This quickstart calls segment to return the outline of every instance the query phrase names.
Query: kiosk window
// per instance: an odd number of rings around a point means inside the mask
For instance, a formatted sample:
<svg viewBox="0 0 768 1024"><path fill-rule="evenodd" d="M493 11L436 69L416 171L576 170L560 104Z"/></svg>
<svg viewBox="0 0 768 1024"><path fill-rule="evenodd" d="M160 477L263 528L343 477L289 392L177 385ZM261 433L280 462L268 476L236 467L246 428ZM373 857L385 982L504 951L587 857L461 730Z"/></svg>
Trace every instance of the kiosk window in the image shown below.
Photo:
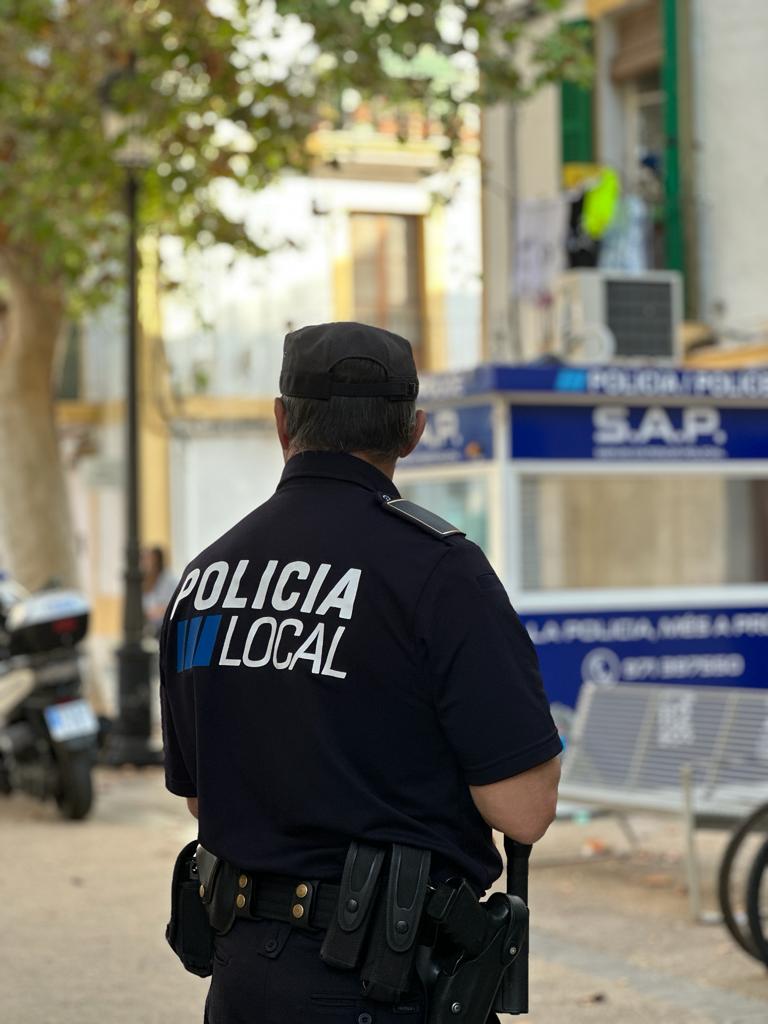
<svg viewBox="0 0 768 1024"><path fill-rule="evenodd" d="M581 588L721 585L768 582L768 480L728 478L686 473L679 475L627 475L623 476L557 475L524 476L522 482L522 570L524 590L542 590Z"/></svg>
<svg viewBox="0 0 768 1024"><path fill-rule="evenodd" d="M399 492L406 498L433 511L466 533L467 537L479 545L488 554L488 543L489 535L488 512L489 505L487 481L483 478L467 479L406 481L401 478L397 481Z"/></svg>

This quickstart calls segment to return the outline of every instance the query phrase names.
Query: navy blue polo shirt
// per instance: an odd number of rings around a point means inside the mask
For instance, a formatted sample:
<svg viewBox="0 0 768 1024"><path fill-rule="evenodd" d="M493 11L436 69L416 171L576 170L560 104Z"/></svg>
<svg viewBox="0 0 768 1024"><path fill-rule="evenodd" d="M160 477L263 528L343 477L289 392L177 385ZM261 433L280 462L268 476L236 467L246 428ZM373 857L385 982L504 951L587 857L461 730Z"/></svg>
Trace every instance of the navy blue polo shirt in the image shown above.
<svg viewBox="0 0 768 1024"><path fill-rule="evenodd" d="M200 842L242 869L317 879L338 879L350 841L398 842L431 849L436 875L462 874L481 890L490 886L502 869L489 829L474 806L468 788L511 777L556 756L562 750L543 689L533 646L481 549L461 536L439 537L387 510L382 496L398 496L391 480L369 464L349 454L306 452L289 459L275 494L189 563L168 609L161 634L161 687L167 788L177 795L199 797Z"/></svg>

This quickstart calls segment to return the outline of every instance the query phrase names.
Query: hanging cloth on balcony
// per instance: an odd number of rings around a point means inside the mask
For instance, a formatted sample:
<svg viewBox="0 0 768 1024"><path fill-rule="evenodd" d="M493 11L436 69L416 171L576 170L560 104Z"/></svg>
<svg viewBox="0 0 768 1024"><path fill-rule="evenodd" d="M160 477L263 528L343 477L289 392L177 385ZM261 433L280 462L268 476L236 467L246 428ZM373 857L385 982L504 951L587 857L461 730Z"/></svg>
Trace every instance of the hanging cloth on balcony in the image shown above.
<svg viewBox="0 0 768 1024"><path fill-rule="evenodd" d="M616 216L621 189L619 176L615 170L606 167L602 171L600 177L594 186L585 193L582 221L582 227L586 234L595 239L602 238L613 222Z"/></svg>

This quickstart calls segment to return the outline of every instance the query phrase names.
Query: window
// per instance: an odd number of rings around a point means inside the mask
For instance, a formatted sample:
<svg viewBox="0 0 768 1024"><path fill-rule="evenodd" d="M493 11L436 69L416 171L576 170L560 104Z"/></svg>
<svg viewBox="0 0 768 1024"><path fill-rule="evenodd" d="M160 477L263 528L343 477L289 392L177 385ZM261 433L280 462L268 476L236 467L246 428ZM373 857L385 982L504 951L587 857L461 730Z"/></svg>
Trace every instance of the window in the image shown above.
<svg viewBox="0 0 768 1024"><path fill-rule="evenodd" d="M421 234L419 218L414 216L382 214L355 213L351 215L351 230L353 269L353 319L385 328L403 336L412 343L418 366L423 365L423 322L421 272Z"/></svg>
<svg viewBox="0 0 768 1024"><path fill-rule="evenodd" d="M622 168L625 191L632 200L626 216L642 239L642 263L649 269L667 268L667 221L671 212L665 179L665 163L668 156L668 141L664 123L667 98L662 81L662 67L669 54L665 52L662 11L659 0L648 1L623 13L615 19L616 48L611 65L611 74L620 105L623 140Z"/></svg>
<svg viewBox="0 0 768 1024"><path fill-rule="evenodd" d="M633 148L630 149L631 167L635 166L645 157L652 155L661 160L666 143L664 124L664 105L665 99L659 71L653 71L633 81L634 101L636 109L636 122L634 129Z"/></svg>
<svg viewBox="0 0 768 1024"><path fill-rule="evenodd" d="M478 544L488 554L489 537L488 510L489 506L488 485L486 478L411 481L401 476L397 481L398 488L403 497L433 511L464 532L468 538Z"/></svg>
<svg viewBox="0 0 768 1024"><path fill-rule="evenodd" d="M666 147L664 120L665 95L662 89L659 69L625 82L622 94L624 133L624 180L630 194L641 198L644 208L645 259L649 269L662 269L666 267L664 162Z"/></svg>
<svg viewBox="0 0 768 1024"><path fill-rule="evenodd" d="M522 500L522 568L524 590L619 587L710 586L768 582L768 480L717 477L686 473L682 475L568 476L548 475L523 477Z"/></svg>

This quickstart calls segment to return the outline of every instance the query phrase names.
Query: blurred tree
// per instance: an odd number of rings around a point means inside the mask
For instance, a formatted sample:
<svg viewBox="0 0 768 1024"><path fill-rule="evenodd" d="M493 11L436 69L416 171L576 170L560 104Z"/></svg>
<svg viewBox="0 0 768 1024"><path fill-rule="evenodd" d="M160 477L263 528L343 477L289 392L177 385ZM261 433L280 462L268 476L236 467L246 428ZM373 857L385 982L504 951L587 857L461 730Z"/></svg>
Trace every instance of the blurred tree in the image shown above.
<svg viewBox="0 0 768 1024"><path fill-rule="evenodd" d="M533 13L558 12L562 0L440 0L404 3L385 0L0 0L0 269L7 306L0 343L0 547L14 576L34 587L53 575L71 583L75 576L68 505L54 422L51 378L55 350L65 321L107 301L121 285L125 249L124 174L115 157L126 139L109 140L102 129L101 106L105 81L112 81L111 101L127 114L140 111L155 157L143 176L141 221L147 230L179 236L189 248L224 242L254 255L265 251L239 221L225 214L216 202L222 179L250 189L264 188L284 169L308 170L306 138L320 119L337 121L342 102L375 95L395 104L421 103L443 124L445 157L449 160L458 142L462 105L520 97L545 81L589 75L584 29L561 25L556 17L531 30ZM517 58L521 45L527 48L525 76ZM131 66L132 76L116 74Z"/></svg>

